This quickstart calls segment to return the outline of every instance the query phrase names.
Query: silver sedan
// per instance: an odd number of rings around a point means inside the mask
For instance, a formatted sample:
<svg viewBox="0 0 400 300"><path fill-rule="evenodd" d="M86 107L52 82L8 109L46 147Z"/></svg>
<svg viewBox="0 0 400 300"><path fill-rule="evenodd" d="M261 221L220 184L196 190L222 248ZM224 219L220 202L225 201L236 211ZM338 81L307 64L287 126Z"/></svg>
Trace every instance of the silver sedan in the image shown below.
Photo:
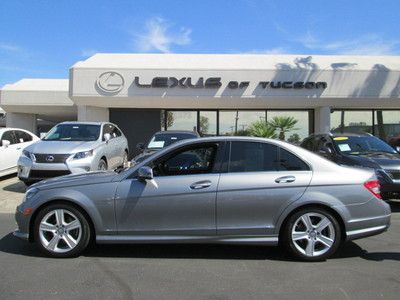
<svg viewBox="0 0 400 300"><path fill-rule="evenodd" d="M304 149L280 141L256 138L215 137L187 140L171 145L133 167L113 172L101 172L67 176L44 181L31 187L26 193L23 203L17 208L16 219L19 227L14 235L36 243L43 252L53 257L69 257L79 255L92 240L101 243L215 243L281 245L293 255L302 260L316 261L325 259L334 253L344 241L378 234L388 230L391 212L389 205L381 200L379 184L373 171L342 167Z"/></svg>

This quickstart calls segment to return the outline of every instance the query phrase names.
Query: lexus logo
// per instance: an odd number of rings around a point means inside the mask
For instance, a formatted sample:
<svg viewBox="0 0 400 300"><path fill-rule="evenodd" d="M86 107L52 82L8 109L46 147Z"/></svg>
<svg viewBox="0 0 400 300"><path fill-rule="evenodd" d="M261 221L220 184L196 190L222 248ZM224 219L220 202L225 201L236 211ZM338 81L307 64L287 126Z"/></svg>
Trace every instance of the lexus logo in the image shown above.
<svg viewBox="0 0 400 300"><path fill-rule="evenodd" d="M49 162L53 162L54 160L54 156L50 155L49 154L46 158L46 161Z"/></svg>
<svg viewBox="0 0 400 300"><path fill-rule="evenodd" d="M108 93L112 93L114 94L120 92L124 86L124 80L121 74L118 73L113 71L109 71L101 74L98 78L96 82L97 83L97 87L103 92Z"/></svg>

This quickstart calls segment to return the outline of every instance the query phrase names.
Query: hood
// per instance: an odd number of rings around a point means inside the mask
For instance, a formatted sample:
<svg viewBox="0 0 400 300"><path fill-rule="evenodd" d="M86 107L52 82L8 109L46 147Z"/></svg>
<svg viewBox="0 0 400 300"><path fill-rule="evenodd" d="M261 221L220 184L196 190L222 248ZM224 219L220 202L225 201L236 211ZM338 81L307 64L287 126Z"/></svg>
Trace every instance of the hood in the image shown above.
<svg viewBox="0 0 400 300"><path fill-rule="evenodd" d="M78 152L92 150L98 145L98 141L45 141L41 140L25 148L29 152L37 154L72 154Z"/></svg>
<svg viewBox="0 0 400 300"><path fill-rule="evenodd" d="M367 167L377 169L400 169L400 154L393 153L371 153L373 154L353 155L343 155L343 163L347 165L358 165L363 167Z"/></svg>
<svg viewBox="0 0 400 300"><path fill-rule="evenodd" d="M96 171L92 172L77 174L68 175L44 180L37 183L30 187L35 187L41 189L63 188L68 187L81 185L96 184L111 182L118 174L113 171Z"/></svg>

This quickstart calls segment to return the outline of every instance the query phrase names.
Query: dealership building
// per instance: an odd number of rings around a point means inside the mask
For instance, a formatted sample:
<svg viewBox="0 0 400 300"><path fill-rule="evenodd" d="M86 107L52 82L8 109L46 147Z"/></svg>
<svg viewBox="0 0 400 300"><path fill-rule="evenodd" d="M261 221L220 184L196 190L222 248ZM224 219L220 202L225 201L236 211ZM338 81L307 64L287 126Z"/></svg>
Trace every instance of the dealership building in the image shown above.
<svg viewBox="0 0 400 300"><path fill-rule="evenodd" d="M108 121L118 124L128 138L131 150L139 142L145 141L155 132L161 130L195 130L204 135L246 135L250 126L257 121L270 121L277 117L293 117L297 122L285 137L294 143L313 132L326 132L331 130L356 131L365 131L384 138L400 135L400 56L336 56L224 54L97 54L84 61L77 62L69 71L69 79L25 79L5 85L0 91L0 105L6 112L6 126L24 128L35 132L49 130L39 124L52 124L67 120L92 121Z"/></svg>

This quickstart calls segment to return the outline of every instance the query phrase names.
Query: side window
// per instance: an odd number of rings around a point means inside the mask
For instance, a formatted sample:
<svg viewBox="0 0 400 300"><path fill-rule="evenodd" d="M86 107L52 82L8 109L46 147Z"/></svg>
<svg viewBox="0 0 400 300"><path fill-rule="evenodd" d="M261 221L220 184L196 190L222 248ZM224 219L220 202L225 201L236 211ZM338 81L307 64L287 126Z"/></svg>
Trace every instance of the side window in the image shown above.
<svg viewBox="0 0 400 300"><path fill-rule="evenodd" d="M105 124L103 128L103 136L102 140L104 140L104 135L106 134L110 134L111 138L113 138L112 131L112 130L114 126L113 126L110 124Z"/></svg>
<svg viewBox="0 0 400 300"><path fill-rule="evenodd" d="M17 130L19 131L15 131L16 137L18 143L22 143L32 141L32 136L29 134L25 132L21 131Z"/></svg>
<svg viewBox="0 0 400 300"><path fill-rule="evenodd" d="M116 127L112 125L112 137L120 137L122 135L120 130Z"/></svg>
<svg viewBox="0 0 400 300"><path fill-rule="evenodd" d="M296 156L288 151L282 148L279 149L279 153L278 170L281 171L305 171L310 170L308 165Z"/></svg>
<svg viewBox="0 0 400 300"><path fill-rule="evenodd" d="M1 140L1 145L3 140L7 140L11 143L9 144L16 144L17 142L16 137L15 139L15 135L13 131L7 131L3 133Z"/></svg>
<svg viewBox="0 0 400 300"><path fill-rule="evenodd" d="M214 163L217 150L217 144L209 144L205 145L200 145L188 148L185 148L169 157L165 159L162 158L158 161L154 163L153 167L153 171L155 176L162 176L183 175L198 174L211 173L213 168Z"/></svg>
<svg viewBox="0 0 400 300"><path fill-rule="evenodd" d="M231 145L230 159L228 168L228 172L251 172L272 171L276 171L276 166L277 158L278 150L277 152L278 147L274 145L266 143L252 142L232 142Z"/></svg>
<svg viewBox="0 0 400 300"><path fill-rule="evenodd" d="M308 138L301 143L301 147L311 151L313 150L313 146L312 148L313 142L312 144L313 137L309 137L311 138Z"/></svg>

